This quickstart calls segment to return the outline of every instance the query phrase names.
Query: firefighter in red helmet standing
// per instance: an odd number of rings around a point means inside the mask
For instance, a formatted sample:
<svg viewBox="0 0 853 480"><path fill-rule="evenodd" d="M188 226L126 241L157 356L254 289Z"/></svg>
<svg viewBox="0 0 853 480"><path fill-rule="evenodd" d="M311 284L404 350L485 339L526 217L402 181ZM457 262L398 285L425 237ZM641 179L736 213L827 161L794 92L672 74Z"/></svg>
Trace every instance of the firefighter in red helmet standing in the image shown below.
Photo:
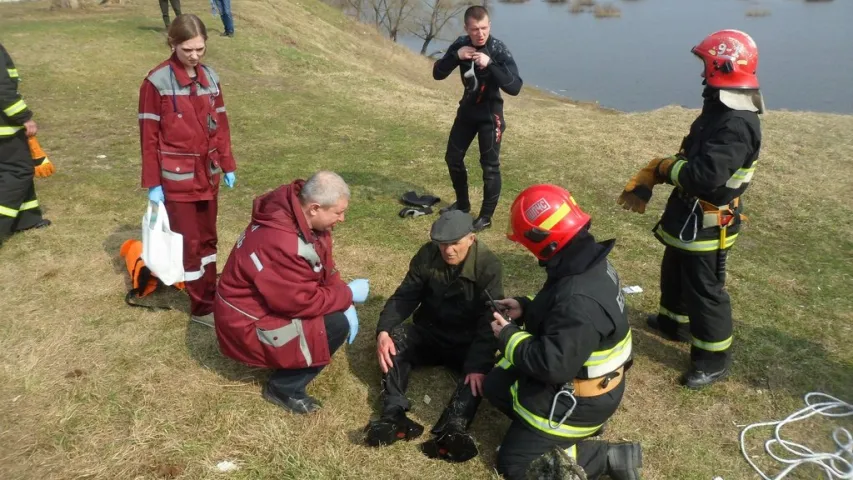
<svg viewBox="0 0 853 480"><path fill-rule="evenodd" d="M708 36L691 50L703 63L704 104L700 115L693 123L677 155L653 160L630 180L617 201L626 208L643 214L655 185L665 183L674 185L662 217L654 229L655 237L665 245L660 281L661 293L659 314L648 319L649 325L668 339L691 342L691 367L681 380L682 385L692 389L702 388L724 378L729 372L733 329L730 298L725 289L726 254L737 238L741 222L742 196L754 175L761 143L761 129L758 115L765 109L757 78L758 48L750 36L738 30L722 30Z"/></svg>
<svg viewBox="0 0 853 480"><path fill-rule="evenodd" d="M521 192L511 207L509 239L521 244L537 257L548 275L544 287L533 297L518 297L495 301L501 312L495 312L492 326L502 354L496 366L485 378L485 398L513 420L498 450L497 469L507 480L524 479L530 463L555 447L562 449L582 467L590 480L606 475L615 480L638 480L642 449L638 443L612 443L590 440L618 408L625 390L625 372L632 360L632 338L618 275L606 257L615 244L613 240L598 243L589 231L590 217L582 211L569 192L555 185L534 185Z"/></svg>

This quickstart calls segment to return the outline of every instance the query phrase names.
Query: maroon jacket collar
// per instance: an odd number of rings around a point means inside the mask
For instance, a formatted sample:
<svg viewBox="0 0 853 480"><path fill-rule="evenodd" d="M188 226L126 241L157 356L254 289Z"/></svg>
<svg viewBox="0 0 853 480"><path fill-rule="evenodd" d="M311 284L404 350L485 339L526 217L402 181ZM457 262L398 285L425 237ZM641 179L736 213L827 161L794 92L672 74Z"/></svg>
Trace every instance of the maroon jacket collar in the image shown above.
<svg viewBox="0 0 853 480"><path fill-rule="evenodd" d="M193 82L189 75L188 75L184 66L177 57L177 53L173 53L169 59L169 63L175 76L176 80L181 87L187 87ZM197 80L203 87L208 88L209 86L209 82L204 68L202 63L200 63L196 68Z"/></svg>

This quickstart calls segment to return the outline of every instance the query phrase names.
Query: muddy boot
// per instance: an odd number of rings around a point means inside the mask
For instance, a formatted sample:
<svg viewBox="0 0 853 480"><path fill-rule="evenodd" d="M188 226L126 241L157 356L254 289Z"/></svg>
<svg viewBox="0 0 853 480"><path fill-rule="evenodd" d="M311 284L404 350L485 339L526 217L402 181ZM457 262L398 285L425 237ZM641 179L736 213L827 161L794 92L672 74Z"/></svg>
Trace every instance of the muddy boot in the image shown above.
<svg viewBox="0 0 853 480"><path fill-rule="evenodd" d="M564 450L554 445L554 447L531 463L525 475L526 480L587 480L588 478L583 468L578 465L575 460L568 455Z"/></svg>
<svg viewBox="0 0 853 480"><path fill-rule="evenodd" d="M380 419L375 421L371 421L366 428L366 432L365 441L367 445L375 447L390 445L399 440L411 440L420 436L423 432L424 427L417 423L407 417L402 409L394 409L389 412L384 413Z"/></svg>
<svg viewBox="0 0 853 480"><path fill-rule="evenodd" d="M482 397L477 397L472 394L471 387L460 380L454 393L438 421L431 431L434 437L420 446L422 452L430 458L437 458L452 462L464 462L477 456L479 452L473 437L467 431L473 420Z"/></svg>
<svg viewBox="0 0 853 480"><path fill-rule="evenodd" d="M461 422L455 422L446 426L441 434L434 437L421 445L421 451L430 458L443 460L451 462L465 462L477 456L479 452L475 442L473 436L466 432Z"/></svg>
<svg viewBox="0 0 853 480"><path fill-rule="evenodd" d="M607 463L606 474L613 480L640 480L641 476L639 470L642 466L642 452L640 444L635 442L621 442L619 443L609 443L607 451Z"/></svg>

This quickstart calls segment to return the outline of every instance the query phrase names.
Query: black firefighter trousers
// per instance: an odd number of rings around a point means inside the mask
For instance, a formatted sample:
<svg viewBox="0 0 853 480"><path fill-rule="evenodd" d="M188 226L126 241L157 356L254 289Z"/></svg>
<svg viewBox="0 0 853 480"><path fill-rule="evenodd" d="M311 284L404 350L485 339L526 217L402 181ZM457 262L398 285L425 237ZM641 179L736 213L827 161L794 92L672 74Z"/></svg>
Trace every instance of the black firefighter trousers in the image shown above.
<svg viewBox="0 0 853 480"><path fill-rule="evenodd" d="M725 257L727 251L716 251L705 253L689 253L667 245L662 259L660 284L661 294L658 322L663 331L674 334L680 329L689 329L692 338L691 353L692 368L709 373L717 372L727 367L730 360L730 348L732 341L733 328L730 297L725 288Z"/></svg>
<svg viewBox="0 0 853 480"><path fill-rule="evenodd" d="M463 106L459 108L449 135L445 158L456 197L458 209L470 210L470 201L468 191L468 178L464 157L475 136L478 137L480 159L483 175L483 198L479 216L492 218L498 203L502 187L499 158L502 136L506 128L502 109L490 107L487 103L471 106Z"/></svg>
<svg viewBox="0 0 853 480"><path fill-rule="evenodd" d="M13 233L33 227L42 220L42 214L35 191L34 182L34 166L25 132L21 130L11 137L0 137L0 244Z"/></svg>
<svg viewBox="0 0 853 480"><path fill-rule="evenodd" d="M497 458L497 471L508 480L524 480L530 464L555 446L567 451L584 470L590 480L596 480L606 472L608 443L604 441L590 440L583 438L574 439L553 437L538 433L513 411L513 400L510 388L518 379L519 375L515 368L505 369L496 367L487 375L484 387L485 396L493 406L513 420L501 443ZM611 391L598 397L578 398L578 406L567 422L585 424L604 424L619 406L625 389L624 381Z"/></svg>
<svg viewBox="0 0 853 480"><path fill-rule="evenodd" d="M468 350L467 345L448 345L436 340L426 329L414 324L402 324L393 328L389 334L394 342L397 354L392 357L393 366L383 377L382 383L383 397L383 414L391 415L395 409L409 410L410 404L406 396L409 377L413 367L443 365L456 372L461 372ZM465 385L463 378L458 381L456 389L432 433L439 434L447 425L452 424L467 429L473 420L482 397L473 396L469 385Z"/></svg>

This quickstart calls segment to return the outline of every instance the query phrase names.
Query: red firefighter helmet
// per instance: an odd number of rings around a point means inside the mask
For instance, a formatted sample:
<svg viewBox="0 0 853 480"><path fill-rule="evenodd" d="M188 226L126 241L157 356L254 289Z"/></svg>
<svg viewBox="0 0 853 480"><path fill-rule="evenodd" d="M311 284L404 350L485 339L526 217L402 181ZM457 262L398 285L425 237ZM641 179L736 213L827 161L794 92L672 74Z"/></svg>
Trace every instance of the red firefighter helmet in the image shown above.
<svg viewBox="0 0 853 480"><path fill-rule="evenodd" d="M704 62L704 77L709 86L721 89L759 89L757 74L759 56L757 46L752 38L742 31L728 29L712 33L690 50Z"/></svg>
<svg viewBox="0 0 853 480"><path fill-rule="evenodd" d="M590 217L577 205L570 192L556 185L541 184L531 186L520 193L513 203L510 212L510 226L506 236L511 240L521 244L541 260L548 260L590 222Z"/></svg>

